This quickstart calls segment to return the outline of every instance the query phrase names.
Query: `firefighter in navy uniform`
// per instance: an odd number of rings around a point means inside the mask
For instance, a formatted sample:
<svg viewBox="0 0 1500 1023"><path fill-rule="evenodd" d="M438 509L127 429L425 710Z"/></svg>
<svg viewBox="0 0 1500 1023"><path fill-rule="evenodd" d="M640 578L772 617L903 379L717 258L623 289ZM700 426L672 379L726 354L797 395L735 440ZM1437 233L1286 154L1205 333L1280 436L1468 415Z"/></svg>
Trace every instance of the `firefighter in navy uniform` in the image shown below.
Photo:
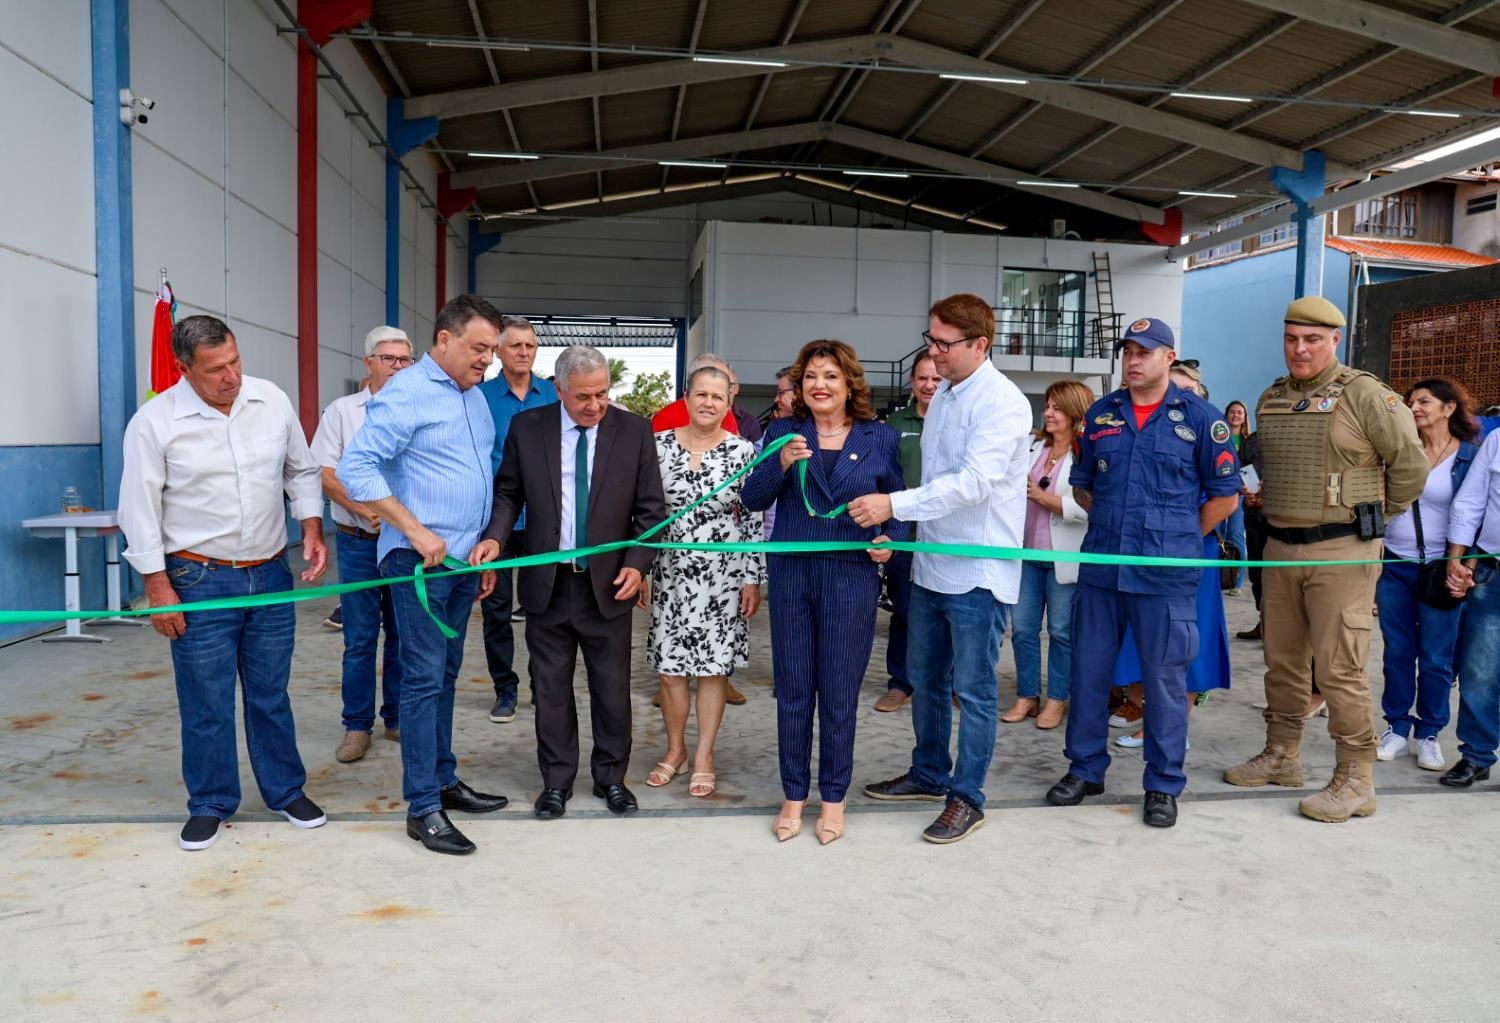
<svg viewBox="0 0 1500 1023"><path fill-rule="evenodd" d="M1090 515L1082 550L1089 553L1200 559L1204 537L1235 510L1241 485L1229 428L1218 409L1168 379L1177 346L1171 328L1160 320L1147 318L1134 322L1121 341L1125 387L1103 397L1088 410L1070 477L1075 497ZM1137 645L1145 694L1145 824L1168 828L1176 822L1176 798L1185 786L1184 761L1187 737L1186 672L1198 649L1196 598L1202 568L1082 564L1073 602L1073 636L1088 638L1075 644L1065 751L1070 770L1045 796L1053 805L1075 805L1085 797L1102 793L1108 764L1108 698L1120 646L1128 623Z"/></svg>
<svg viewBox="0 0 1500 1023"><path fill-rule="evenodd" d="M1271 561L1379 560L1385 520L1406 510L1423 490L1429 468L1409 409L1393 391L1374 375L1342 366L1336 356L1345 317L1327 300L1310 295L1294 302L1286 310L1283 343L1289 374L1276 380L1261 397L1256 410L1267 539L1264 558ZM1372 724L1372 698L1366 669L1379 564L1265 569L1263 611L1267 737L1265 749L1246 763L1225 772L1225 781L1242 786L1273 784L1296 787L1305 783L1299 748L1316 664L1317 683L1329 707L1329 731L1336 744L1336 767L1329 785L1299 803L1303 815L1331 823L1374 813L1376 805L1372 774L1378 744Z"/></svg>

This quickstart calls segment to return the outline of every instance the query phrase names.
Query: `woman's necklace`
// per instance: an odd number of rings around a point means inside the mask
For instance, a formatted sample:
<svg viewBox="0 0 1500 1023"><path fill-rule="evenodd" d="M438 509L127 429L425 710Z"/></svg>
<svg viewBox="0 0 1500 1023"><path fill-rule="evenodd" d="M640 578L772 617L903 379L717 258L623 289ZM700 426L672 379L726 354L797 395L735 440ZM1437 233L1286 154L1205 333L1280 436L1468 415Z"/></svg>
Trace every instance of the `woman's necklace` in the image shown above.
<svg viewBox="0 0 1500 1023"><path fill-rule="evenodd" d="M1453 445L1456 438L1450 436L1448 440L1435 458L1430 452L1423 451L1427 456L1431 468L1439 464L1445 458L1449 448Z"/></svg>
<svg viewBox="0 0 1500 1023"><path fill-rule="evenodd" d="M847 423L842 426L832 431L827 432L820 430L817 431L819 437L826 439L838 436L846 431L850 429L850 424Z"/></svg>

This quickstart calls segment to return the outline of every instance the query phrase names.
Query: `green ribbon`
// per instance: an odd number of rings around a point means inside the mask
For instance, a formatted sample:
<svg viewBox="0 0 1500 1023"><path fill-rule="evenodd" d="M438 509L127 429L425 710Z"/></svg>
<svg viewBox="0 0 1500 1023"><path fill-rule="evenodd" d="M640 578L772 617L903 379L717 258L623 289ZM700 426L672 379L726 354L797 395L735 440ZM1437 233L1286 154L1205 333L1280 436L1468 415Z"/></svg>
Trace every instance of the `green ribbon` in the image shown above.
<svg viewBox="0 0 1500 1023"><path fill-rule="evenodd" d="M825 554L835 552L863 552L875 548L966 558L1170 568L1296 568L1354 566L1396 563L1404 558L1273 561L1139 556L913 541L883 541L877 544L857 541L779 541L704 543L651 541L651 537L732 485L798 435L791 432L766 446L754 459L708 493L635 538L564 551L538 553L471 566L450 556L444 559L441 567L454 574L530 567L592 557L634 547L709 552L789 554ZM319 599L391 585L413 584L419 603L447 639L458 635L431 610L426 586L431 573L418 563L412 575L135 609L84 611L53 610L35 611L0 610L0 624L39 624L76 619L89 620L249 608ZM806 499L806 461L798 462L803 501L811 515L830 519L845 511L847 505L819 514ZM1428 561L1466 560L1492 556L1472 553L1460 557L1432 558Z"/></svg>
<svg viewBox="0 0 1500 1023"><path fill-rule="evenodd" d="M802 460L797 463L798 475L802 501L810 517L834 519L847 510L848 502L842 504L827 512L817 512L810 501L807 492L807 486L808 460Z"/></svg>

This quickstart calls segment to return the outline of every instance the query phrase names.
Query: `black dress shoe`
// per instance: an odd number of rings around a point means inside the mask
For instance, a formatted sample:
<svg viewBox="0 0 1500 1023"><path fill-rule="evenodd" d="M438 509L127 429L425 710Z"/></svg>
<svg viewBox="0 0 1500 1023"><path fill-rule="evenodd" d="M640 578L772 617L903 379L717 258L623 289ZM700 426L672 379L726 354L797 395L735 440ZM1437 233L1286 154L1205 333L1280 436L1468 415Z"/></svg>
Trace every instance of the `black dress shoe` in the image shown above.
<svg viewBox="0 0 1500 1023"><path fill-rule="evenodd" d="M564 815L567 801L572 797L572 789L566 790L545 787L536 800L534 806L535 815L541 819L557 819Z"/></svg>
<svg viewBox="0 0 1500 1023"><path fill-rule="evenodd" d="M1070 772L1048 790L1045 797L1049 803L1059 806L1077 806L1085 797L1102 794L1105 789L1104 784L1086 781Z"/></svg>
<svg viewBox="0 0 1500 1023"><path fill-rule="evenodd" d="M622 815L634 812L639 808L635 795L623 784L619 783L606 785L595 781L592 792L594 796L605 800L609 811L618 815Z"/></svg>
<svg viewBox="0 0 1500 1023"><path fill-rule="evenodd" d="M419 818L407 816L406 830L409 837L422 843L425 848L435 852L453 855L464 855L474 852L476 848L449 820L441 809Z"/></svg>
<svg viewBox="0 0 1500 1023"><path fill-rule="evenodd" d="M470 813L485 813L500 810L509 804L507 796L479 793L460 780L440 793L442 809L455 810Z"/></svg>
<svg viewBox="0 0 1500 1023"><path fill-rule="evenodd" d="M945 793L931 791L920 786L911 780L909 774L904 774L896 778L867 785L863 790L866 795L874 799L898 801L913 800L946 801Z"/></svg>
<svg viewBox="0 0 1500 1023"><path fill-rule="evenodd" d="M1175 825L1177 818L1176 798L1170 794L1153 791L1147 791L1144 798L1143 813L1143 820L1146 825L1161 828L1167 828Z"/></svg>
<svg viewBox="0 0 1500 1023"><path fill-rule="evenodd" d="M1490 776L1490 769L1486 767L1481 767L1465 759L1460 759L1453 767L1440 777L1439 782L1445 786L1466 788L1472 786L1475 782L1488 780Z"/></svg>

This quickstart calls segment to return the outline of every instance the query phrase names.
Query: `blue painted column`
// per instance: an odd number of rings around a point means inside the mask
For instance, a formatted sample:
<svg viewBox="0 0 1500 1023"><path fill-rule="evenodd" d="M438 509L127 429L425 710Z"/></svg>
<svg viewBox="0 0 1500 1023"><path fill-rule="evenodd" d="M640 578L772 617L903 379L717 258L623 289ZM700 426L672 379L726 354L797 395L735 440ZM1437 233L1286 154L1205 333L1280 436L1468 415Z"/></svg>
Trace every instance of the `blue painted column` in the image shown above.
<svg viewBox="0 0 1500 1023"><path fill-rule="evenodd" d="M1326 191L1326 162L1323 154L1315 149L1303 153L1303 170L1299 173L1284 167L1276 167L1271 170L1271 183L1292 201L1294 208L1293 223L1297 226L1295 298L1321 294L1322 289L1325 225L1324 217L1313 214L1310 204Z"/></svg>
<svg viewBox="0 0 1500 1023"><path fill-rule="evenodd" d="M472 295L477 289L477 261L480 256L496 248L504 236L500 233L481 233L479 220L471 215L468 221L467 244L467 264L466 291Z"/></svg>
<svg viewBox="0 0 1500 1023"><path fill-rule="evenodd" d="M400 240L401 172L397 159L437 135L440 120L430 117L413 120L404 117L403 97L395 96L388 99L386 135L392 149L386 152L386 324L399 327L400 293Z"/></svg>
<svg viewBox="0 0 1500 1023"><path fill-rule="evenodd" d="M129 0L93 0L91 10L94 183L96 238L99 421L101 444L101 500L103 508L117 508L123 461L123 432L136 407L135 330L133 287L133 242L131 130L120 121L119 91L129 85Z"/></svg>

